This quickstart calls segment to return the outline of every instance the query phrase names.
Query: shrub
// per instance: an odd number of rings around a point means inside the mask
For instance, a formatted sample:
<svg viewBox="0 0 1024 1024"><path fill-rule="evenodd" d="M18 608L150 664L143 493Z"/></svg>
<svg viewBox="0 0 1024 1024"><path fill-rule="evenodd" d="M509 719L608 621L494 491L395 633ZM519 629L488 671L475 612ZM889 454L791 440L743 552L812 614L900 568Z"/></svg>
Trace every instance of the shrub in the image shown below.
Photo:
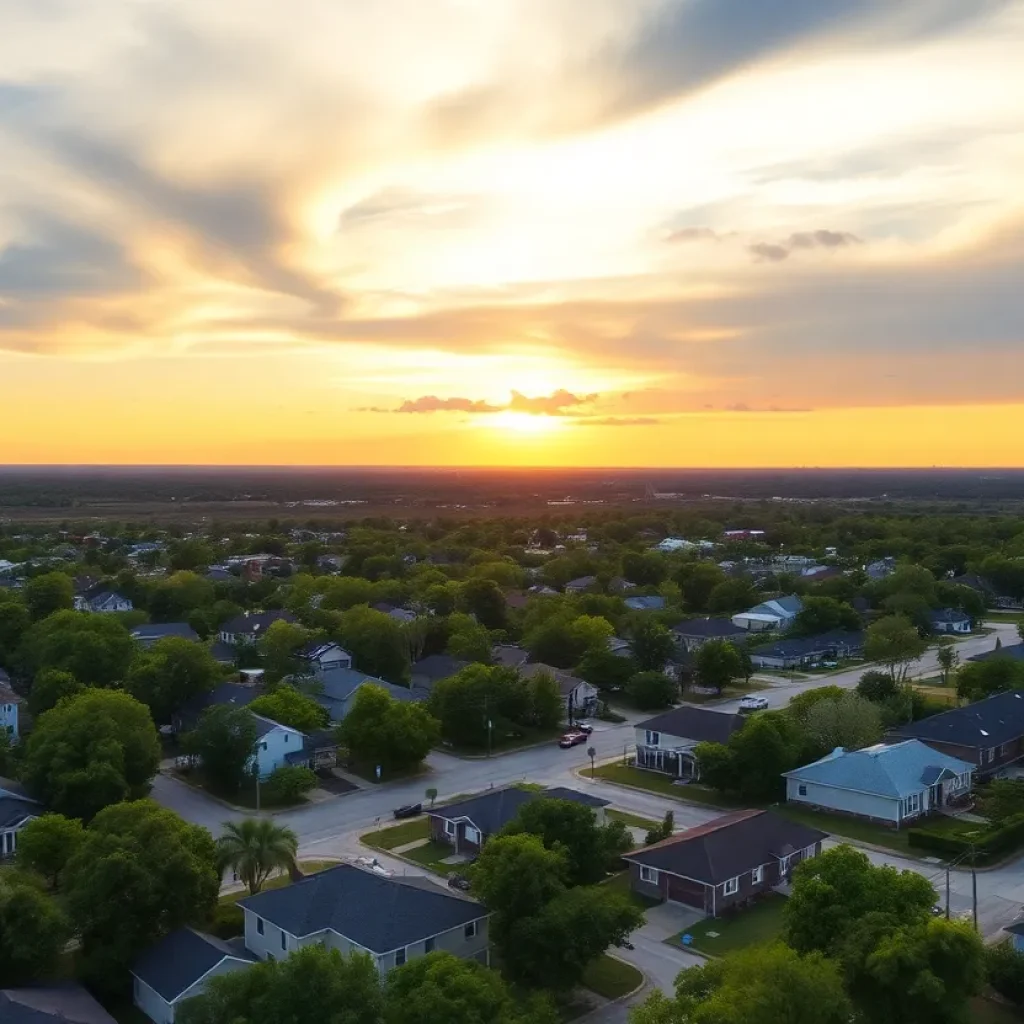
<svg viewBox="0 0 1024 1024"><path fill-rule="evenodd" d="M244 931L244 911L235 903L226 903L217 905L209 924L209 932L219 938L227 940L242 935Z"/></svg>
<svg viewBox="0 0 1024 1024"><path fill-rule="evenodd" d="M316 787L317 781L315 773L307 767L299 766L282 766L273 772L262 786L267 802L282 804L292 804L297 802L308 792Z"/></svg>
<svg viewBox="0 0 1024 1024"><path fill-rule="evenodd" d="M997 945L986 947L985 956L986 972L989 984L995 992L1017 1006L1024 1006L1024 954L1015 951L1009 942L1002 942Z"/></svg>

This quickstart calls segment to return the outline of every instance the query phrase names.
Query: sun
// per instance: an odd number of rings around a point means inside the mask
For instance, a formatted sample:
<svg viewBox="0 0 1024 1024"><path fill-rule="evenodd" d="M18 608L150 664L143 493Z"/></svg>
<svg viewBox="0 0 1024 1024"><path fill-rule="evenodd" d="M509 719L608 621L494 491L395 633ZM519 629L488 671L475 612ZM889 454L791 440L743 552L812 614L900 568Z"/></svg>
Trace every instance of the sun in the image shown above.
<svg viewBox="0 0 1024 1024"><path fill-rule="evenodd" d="M504 411L485 418L488 426L501 430L524 434L538 435L549 433L557 429L561 425L557 418L545 415L511 411Z"/></svg>

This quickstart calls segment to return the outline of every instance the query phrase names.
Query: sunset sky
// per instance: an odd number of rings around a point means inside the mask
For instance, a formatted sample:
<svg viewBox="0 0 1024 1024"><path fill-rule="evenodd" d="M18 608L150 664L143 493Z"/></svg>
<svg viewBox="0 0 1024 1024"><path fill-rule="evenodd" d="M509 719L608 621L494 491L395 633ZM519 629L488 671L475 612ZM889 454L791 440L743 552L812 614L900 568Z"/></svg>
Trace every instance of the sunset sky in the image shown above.
<svg viewBox="0 0 1024 1024"><path fill-rule="evenodd" d="M1024 465L1024 0L93 0L0 0L0 463L496 464L662 466Z"/></svg>

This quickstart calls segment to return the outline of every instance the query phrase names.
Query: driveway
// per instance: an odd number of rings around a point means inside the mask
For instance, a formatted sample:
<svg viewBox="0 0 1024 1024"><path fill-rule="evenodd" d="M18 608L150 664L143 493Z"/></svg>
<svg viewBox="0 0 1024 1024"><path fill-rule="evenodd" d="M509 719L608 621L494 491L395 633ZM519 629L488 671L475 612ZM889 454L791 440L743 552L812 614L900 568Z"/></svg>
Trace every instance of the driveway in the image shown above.
<svg viewBox="0 0 1024 1024"><path fill-rule="evenodd" d="M647 910L645 923L629 937L634 950L622 949L616 951L616 955L638 967L652 985L670 994L673 990L676 977L684 969L705 963L704 958L666 944L665 940L686 930L698 921L703 919L703 915L697 911L674 903L664 903Z"/></svg>

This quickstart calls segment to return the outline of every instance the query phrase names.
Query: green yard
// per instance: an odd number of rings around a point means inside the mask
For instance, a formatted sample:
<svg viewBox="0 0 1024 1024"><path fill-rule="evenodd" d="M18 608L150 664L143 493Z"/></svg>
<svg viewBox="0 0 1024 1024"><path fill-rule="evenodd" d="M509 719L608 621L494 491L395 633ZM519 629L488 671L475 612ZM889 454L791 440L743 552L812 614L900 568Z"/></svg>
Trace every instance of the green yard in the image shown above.
<svg viewBox="0 0 1024 1024"><path fill-rule="evenodd" d="M613 808L607 808L605 812L607 819L621 822L629 827L650 830L658 827L661 823L631 813Z"/></svg>
<svg viewBox="0 0 1024 1024"><path fill-rule="evenodd" d="M720 956L779 938L782 930L782 916L786 898L773 893L754 905L727 917L704 919L687 930L692 937L692 948L705 955ZM671 940L673 944L681 945L678 935Z"/></svg>
<svg viewBox="0 0 1024 1024"><path fill-rule="evenodd" d="M583 974L583 984L586 988L603 997L610 1000L623 997L637 989L643 982L643 976L639 970L633 966L605 953L589 965Z"/></svg>
<svg viewBox="0 0 1024 1024"><path fill-rule="evenodd" d="M444 875L452 871L459 870L456 866L442 864L443 859L452 856L455 852L452 847L445 844L430 841L425 845L406 851L399 856L415 862L437 873Z"/></svg>
<svg viewBox="0 0 1024 1024"><path fill-rule="evenodd" d="M400 824L366 833L360 837L360 841L366 845L381 850L389 851L409 843L429 837L429 825L427 816L421 816Z"/></svg>
<svg viewBox="0 0 1024 1024"><path fill-rule="evenodd" d="M620 893L630 899L639 909L644 910L659 904L660 900L634 892L631 888L629 871L625 870L614 875L606 880L602 884Z"/></svg>
<svg viewBox="0 0 1024 1024"><path fill-rule="evenodd" d="M781 804L771 809L790 819L829 833L839 839L844 838L880 846L903 853L910 851L906 830L897 830L842 815L825 813L789 804Z"/></svg>
<svg viewBox="0 0 1024 1024"><path fill-rule="evenodd" d="M665 795L681 801L719 807L724 810L742 805L717 792L699 784L675 785L670 777L657 773L619 764L610 764L597 767L595 775L604 780Z"/></svg>

